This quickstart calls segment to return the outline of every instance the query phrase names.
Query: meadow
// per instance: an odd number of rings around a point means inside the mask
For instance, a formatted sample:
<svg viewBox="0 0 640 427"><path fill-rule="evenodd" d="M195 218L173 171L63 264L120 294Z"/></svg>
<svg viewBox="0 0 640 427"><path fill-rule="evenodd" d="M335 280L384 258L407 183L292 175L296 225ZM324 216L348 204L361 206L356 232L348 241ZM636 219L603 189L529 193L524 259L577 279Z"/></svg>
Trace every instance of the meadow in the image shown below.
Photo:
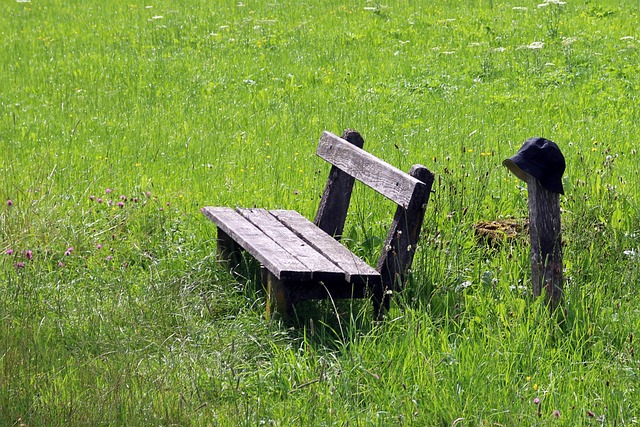
<svg viewBox="0 0 640 427"><path fill-rule="evenodd" d="M640 180L639 176L640 4L637 0L436 0L342 1L242 0L114 1L6 0L0 8L0 426L162 425L199 426L466 426L487 425L620 426L640 423L640 356L635 355L640 325ZM216 228L199 213L203 206L253 206L294 209L313 219L329 167L313 153L323 129L339 134L347 127L362 132L367 150L405 171L418 162L437 175L411 277L393 301L386 320L375 324L368 303L310 304L292 324L265 320L265 297L258 279L247 268L245 277L232 276L216 261ZM488 245L476 236L475 223L509 218L524 223L527 215L527 187L500 164L533 135L555 140L567 160L562 211L566 316L559 323L531 293L528 236ZM357 186L344 243L372 262L393 212L392 205Z"/></svg>

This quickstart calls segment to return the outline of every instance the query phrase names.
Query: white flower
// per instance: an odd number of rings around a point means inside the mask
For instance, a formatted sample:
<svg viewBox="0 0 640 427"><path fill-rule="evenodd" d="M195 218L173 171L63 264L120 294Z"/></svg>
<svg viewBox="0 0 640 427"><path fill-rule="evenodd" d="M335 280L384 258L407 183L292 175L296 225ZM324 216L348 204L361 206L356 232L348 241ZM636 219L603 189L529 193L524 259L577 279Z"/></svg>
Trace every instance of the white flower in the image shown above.
<svg viewBox="0 0 640 427"><path fill-rule="evenodd" d="M528 10L527 7L520 7L517 6L512 8L514 10L524 11Z"/></svg>
<svg viewBox="0 0 640 427"><path fill-rule="evenodd" d="M527 46L526 47L530 49L541 49L543 48L545 43L536 41L537 42L533 42Z"/></svg>
<svg viewBox="0 0 640 427"><path fill-rule="evenodd" d="M631 258L635 258L637 256L637 252L633 249L629 249L631 250L627 250L623 251L623 254L630 257Z"/></svg>
<svg viewBox="0 0 640 427"><path fill-rule="evenodd" d="M553 4L561 6L566 4L566 2L559 0L545 0L544 3L539 4L538 7L546 7L551 4Z"/></svg>
<svg viewBox="0 0 640 427"><path fill-rule="evenodd" d="M464 281L457 286L455 290L458 292L467 288L471 286L473 282L469 281Z"/></svg>

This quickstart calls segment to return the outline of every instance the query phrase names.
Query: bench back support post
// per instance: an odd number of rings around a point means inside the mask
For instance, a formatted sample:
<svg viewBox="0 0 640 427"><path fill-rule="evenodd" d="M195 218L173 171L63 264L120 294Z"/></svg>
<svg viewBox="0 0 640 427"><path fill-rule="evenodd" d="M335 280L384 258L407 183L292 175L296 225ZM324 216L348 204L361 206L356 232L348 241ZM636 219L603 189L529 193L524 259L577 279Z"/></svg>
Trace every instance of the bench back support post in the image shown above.
<svg viewBox="0 0 640 427"><path fill-rule="evenodd" d="M382 290L378 292L378 298L382 295L385 308L388 308L389 298L385 298L389 291L396 291L400 283L411 266L418 241L434 179L434 175L423 165L414 165L409 174L424 183L424 185L416 186L411 200L405 209L402 205L398 207L380 256L376 269L382 274Z"/></svg>
<svg viewBox="0 0 640 427"><path fill-rule="evenodd" d="M318 227L328 234L339 240L343 232L355 179L335 165L332 165L330 172L319 206L314 222ZM355 130L348 129L343 132L341 138L359 148L363 148L364 141L361 135Z"/></svg>

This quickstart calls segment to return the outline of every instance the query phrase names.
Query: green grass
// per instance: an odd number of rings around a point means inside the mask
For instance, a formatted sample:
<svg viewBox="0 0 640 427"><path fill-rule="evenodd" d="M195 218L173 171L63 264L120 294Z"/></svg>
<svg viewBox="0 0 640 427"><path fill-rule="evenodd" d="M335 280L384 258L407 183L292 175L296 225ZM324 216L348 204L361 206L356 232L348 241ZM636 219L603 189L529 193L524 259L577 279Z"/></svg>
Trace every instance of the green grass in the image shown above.
<svg viewBox="0 0 640 427"><path fill-rule="evenodd" d="M0 3L0 425L457 425L631 425L640 422L640 362L635 352L640 321L640 219L638 165L640 69L639 2L582 0L539 7L537 1L505 2L495 0L356 2L233 1L119 2L36 0ZM264 292L249 270L244 279L230 276L215 260L215 227L198 212L205 205L284 207L313 217L329 168L313 154L322 130L339 132L354 127L365 136L365 149L405 170L421 162L437 175L412 276L382 325L372 325L370 307L359 302L314 305L292 326L264 321ZM530 294L529 250L526 238L488 248L475 238L476 221L527 216L526 188L500 164L533 135L557 141L567 159L562 206L567 317L559 325ZM364 188L356 188L346 238L355 251L373 260L393 208Z"/></svg>

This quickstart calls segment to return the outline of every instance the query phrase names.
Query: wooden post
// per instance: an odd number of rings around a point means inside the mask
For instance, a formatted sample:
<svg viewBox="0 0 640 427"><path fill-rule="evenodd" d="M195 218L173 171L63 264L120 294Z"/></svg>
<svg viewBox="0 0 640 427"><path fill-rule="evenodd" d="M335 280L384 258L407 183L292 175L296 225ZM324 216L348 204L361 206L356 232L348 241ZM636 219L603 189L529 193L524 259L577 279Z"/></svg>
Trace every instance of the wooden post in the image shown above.
<svg viewBox="0 0 640 427"><path fill-rule="evenodd" d="M332 166L321 200L314 222L323 231L339 240L342 235L355 179L336 166ZM361 135L355 130L348 129L343 132L341 138L360 148L364 146L364 141Z"/></svg>
<svg viewBox="0 0 640 427"><path fill-rule="evenodd" d="M271 320L277 317L286 320L289 318L293 308L288 289L280 280L266 269L262 267L262 279L266 289L266 312L267 320Z"/></svg>
<svg viewBox="0 0 640 427"><path fill-rule="evenodd" d="M527 178L528 190L528 201L531 250L532 282L533 296L537 297L541 295L543 288L546 292L546 301L552 312L560 305L563 297L563 276L562 243L560 213L559 194L543 188L537 179L530 175Z"/></svg>

